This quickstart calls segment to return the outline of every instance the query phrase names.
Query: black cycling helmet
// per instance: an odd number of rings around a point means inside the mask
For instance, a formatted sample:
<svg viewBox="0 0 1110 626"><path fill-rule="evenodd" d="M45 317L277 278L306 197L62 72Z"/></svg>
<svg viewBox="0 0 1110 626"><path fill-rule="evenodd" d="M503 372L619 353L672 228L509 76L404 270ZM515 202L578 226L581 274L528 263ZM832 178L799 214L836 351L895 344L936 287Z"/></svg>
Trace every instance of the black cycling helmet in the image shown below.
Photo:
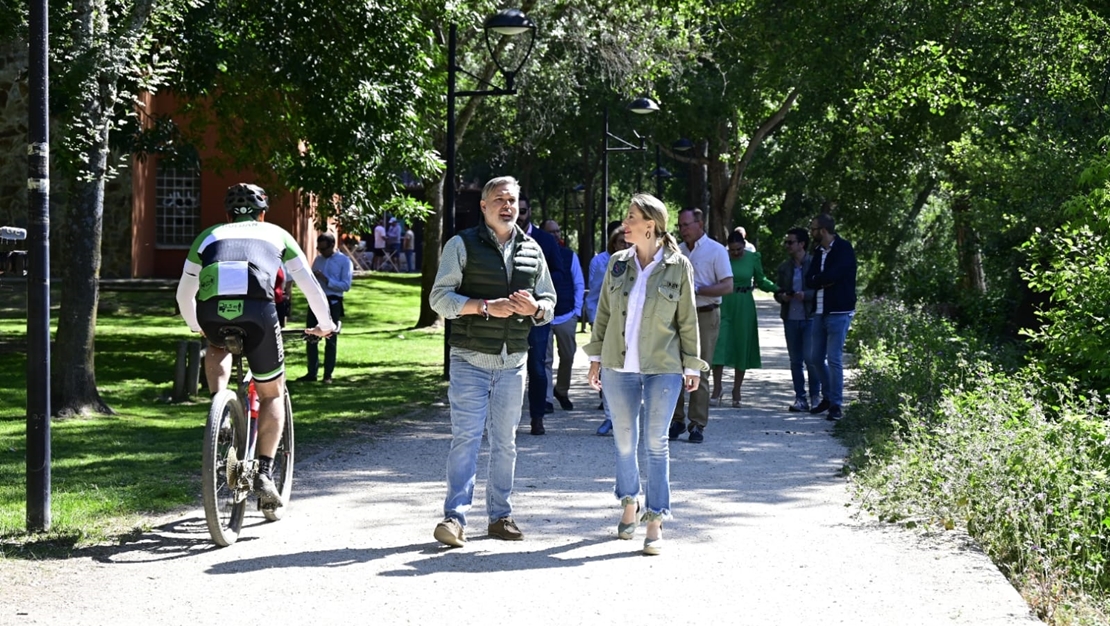
<svg viewBox="0 0 1110 626"><path fill-rule="evenodd" d="M228 188L225 199L225 211L236 216L256 215L268 209L268 198L266 192L260 187L252 184L240 183Z"/></svg>

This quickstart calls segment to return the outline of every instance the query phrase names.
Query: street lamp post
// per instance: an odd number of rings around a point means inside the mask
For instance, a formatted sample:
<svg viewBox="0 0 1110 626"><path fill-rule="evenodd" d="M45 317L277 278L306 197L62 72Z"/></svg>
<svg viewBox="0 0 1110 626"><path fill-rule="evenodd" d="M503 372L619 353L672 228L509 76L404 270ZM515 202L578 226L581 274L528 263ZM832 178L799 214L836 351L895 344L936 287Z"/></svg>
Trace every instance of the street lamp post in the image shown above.
<svg viewBox="0 0 1110 626"><path fill-rule="evenodd" d="M646 150L646 138L634 131L635 136L640 140L639 145L634 144L615 135L609 129L609 109L607 104L604 111L603 179L602 184L602 222L604 226L609 223L608 214L609 187L608 158L609 152L629 152ZM634 113L642 115L650 114L659 111L659 106L655 101L645 96L632 101L627 108ZM592 218L586 226L588 240L593 244L595 237ZM610 139L616 141L618 145L610 147Z"/></svg>
<svg viewBox="0 0 1110 626"><path fill-rule="evenodd" d="M657 143L655 153L655 159L656 167L652 174L656 180L656 197L662 200L663 198L663 180L671 178L673 176L671 172L661 166L661 152L660 147Z"/></svg>
<svg viewBox="0 0 1110 626"><path fill-rule="evenodd" d="M487 49L500 74L504 77L505 87L498 87L458 66L456 59L457 53L457 27L453 22L449 27L447 94L447 119L444 186L444 205L442 245L455 234L456 174L456 98L470 96L505 96L517 94L514 84L515 77L529 57L535 38L535 23L518 9L506 9L488 17L483 24L484 35ZM515 36L527 32L532 33L527 49L515 67L510 69L503 66L490 38L490 32L504 36ZM475 80L481 89L456 91L456 79L459 71ZM444 379L449 377L450 363L449 352L450 320L446 320L444 338Z"/></svg>
<svg viewBox="0 0 1110 626"><path fill-rule="evenodd" d="M447 133L444 203L444 226L443 243L454 234L455 212L455 175L457 139L455 98L469 96L505 96L517 94L514 84L516 75L527 60L535 40L535 24L518 9L506 9L488 17L483 24L486 45L491 57L505 81L505 87L496 87L458 66L456 61L457 47L457 26L453 23L449 26L447 97ZM510 69L503 67L490 39L490 32L505 36L513 36L532 31L528 49L515 68ZM468 75L480 84L489 87L484 89L456 91L456 79L458 71Z"/></svg>

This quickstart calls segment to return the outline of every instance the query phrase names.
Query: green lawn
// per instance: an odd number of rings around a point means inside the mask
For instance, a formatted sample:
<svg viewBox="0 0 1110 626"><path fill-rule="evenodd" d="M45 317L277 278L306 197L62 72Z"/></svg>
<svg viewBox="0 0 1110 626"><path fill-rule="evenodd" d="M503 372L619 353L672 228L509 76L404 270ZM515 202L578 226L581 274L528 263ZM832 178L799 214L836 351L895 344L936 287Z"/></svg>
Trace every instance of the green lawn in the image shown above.
<svg viewBox="0 0 1110 626"><path fill-rule="evenodd" d="M26 515L26 355L22 343L26 330L23 293L5 284L0 302L0 383L0 555L26 554L35 542L41 548L77 545L115 538L146 527L146 518L199 502L202 437L207 408L206 396L189 403L169 404L178 341L196 338L175 313L173 292L104 293L97 325L97 381L102 396L117 415L52 420L52 530L44 536L31 538L24 535ZM399 415L419 411L445 396L446 383L442 379L442 331L412 331L419 309L420 277L413 275L377 275L357 279L348 295L334 384L291 383L298 449L304 454L341 443L345 435ZM287 373L292 380L306 371L303 343L287 342ZM305 301L295 296L292 328L304 323Z"/></svg>

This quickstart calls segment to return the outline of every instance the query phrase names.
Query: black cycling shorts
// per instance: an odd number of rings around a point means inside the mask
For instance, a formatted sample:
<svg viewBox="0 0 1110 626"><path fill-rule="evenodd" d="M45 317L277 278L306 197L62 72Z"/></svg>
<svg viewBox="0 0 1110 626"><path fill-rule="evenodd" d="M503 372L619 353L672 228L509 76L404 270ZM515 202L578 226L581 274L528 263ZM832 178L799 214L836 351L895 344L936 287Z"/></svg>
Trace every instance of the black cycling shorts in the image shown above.
<svg viewBox="0 0 1110 626"><path fill-rule="evenodd" d="M253 378L259 382L266 382L276 379L284 373L284 351L276 306L272 301L231 297L221 297L197 302L197 319L209 343L222 348L226 347L221 339L220 329L227 327L239 327L245 331L244 354L250 367Z"/></svg>

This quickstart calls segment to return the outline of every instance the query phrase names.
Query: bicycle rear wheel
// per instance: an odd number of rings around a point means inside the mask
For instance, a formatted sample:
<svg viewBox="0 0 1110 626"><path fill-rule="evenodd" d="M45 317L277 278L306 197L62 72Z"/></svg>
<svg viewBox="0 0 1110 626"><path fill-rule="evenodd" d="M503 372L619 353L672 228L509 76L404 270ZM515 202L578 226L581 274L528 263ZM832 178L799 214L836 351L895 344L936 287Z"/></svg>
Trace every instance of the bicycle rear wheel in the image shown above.
<svg viewBox="0 0 1110 626"><path fill-rule="evenodd" d="M293 481L294 457L294 436L293 415L290 396L287 387L284 391L285 416L283 432L274 458L273 469L273 478L275 486L281 495L284 506L273 509L262 509L265 518L269 521L281 520L290 503Z"/></svg>
<svg viewBox="0 0 1110 626"><path fill-rule="evenodd" d="M235 392L224 389L213 397L207 421L203 454L202 479L203 500L206 520L211 537L216 544L223 548L237 541L245 513L246 497L236 492L234 475L229 485L229 460L232 471L246 446L247 424L242 403Z"/></svg>

